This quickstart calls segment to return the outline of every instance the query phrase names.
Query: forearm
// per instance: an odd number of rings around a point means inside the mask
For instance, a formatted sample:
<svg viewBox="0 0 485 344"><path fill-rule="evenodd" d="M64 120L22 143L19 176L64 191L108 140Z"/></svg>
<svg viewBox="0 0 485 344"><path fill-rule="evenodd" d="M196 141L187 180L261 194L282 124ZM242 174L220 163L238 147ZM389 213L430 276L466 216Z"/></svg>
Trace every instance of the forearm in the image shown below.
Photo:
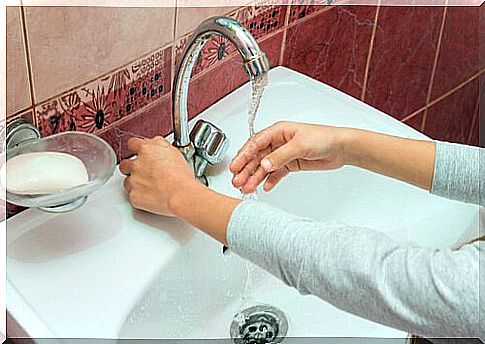
<svg viewBox="0 0 485 344"><path fill-rule="evenodd" d="M427 190L431 189L433 178L435 155L435 143L431 141L425 141L415 140L397 137L361 130L351 129L345 136L344 148L346 157L347 164L359 167L403 181L417 186Z"/></svg>
<svg viewBox="0 0 485 344"><path fill-rule="evenodd" d="M169 203L172 212L176 216L191 224L225 245L227 245L227 241L226 230L228 226L229 219L235 207L240 203L239 199L232 198L218 193L197 182L180 187L180 191L174 194Z"/></svg>

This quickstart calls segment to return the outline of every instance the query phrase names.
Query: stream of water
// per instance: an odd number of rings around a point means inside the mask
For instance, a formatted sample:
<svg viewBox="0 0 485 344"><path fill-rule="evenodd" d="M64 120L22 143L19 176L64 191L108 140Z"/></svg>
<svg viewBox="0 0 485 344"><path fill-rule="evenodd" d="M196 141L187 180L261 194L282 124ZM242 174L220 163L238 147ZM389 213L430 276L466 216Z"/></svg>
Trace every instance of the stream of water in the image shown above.
<svg viewBox="0 0 485 344"><path fill-rule="evenodd" d="M249 140L253 138L255 134L255 130L254 126L256 117L264 91L268 82L268 77L266 72L252 80L251 85L251 93L250 104L248 112L248 118ZM249 295L253 285L253 271L255 266L247 260L246 265L246 276L241 293L241 307L244 308L249 305L251 301ZM258 196L258 186L253 193L243 193L241 190L241 198L244 200L251 199L256 200Z"/></svg>
<svg viewBox="0 0 485 344"><path fill-rule="evenodd" d="M255 134L255 128L254 126L257 113L261 102L262 96L268 82L268 77L266 72L251 81L251 95L249 108L248 113L248 119L249 141L253 138ZM258 188L253 192L248 194L241 192L242 199L257 199L258 195Z"/></svg>

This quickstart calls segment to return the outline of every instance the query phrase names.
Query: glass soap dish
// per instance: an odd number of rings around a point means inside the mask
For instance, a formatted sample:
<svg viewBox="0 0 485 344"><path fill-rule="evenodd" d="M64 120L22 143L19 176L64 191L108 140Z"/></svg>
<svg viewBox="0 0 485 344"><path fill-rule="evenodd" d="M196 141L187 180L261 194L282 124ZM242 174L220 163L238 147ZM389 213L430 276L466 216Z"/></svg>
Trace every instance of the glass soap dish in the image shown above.
<svg viewBox="0 0 485 344"><path fill-rule="evenodd" d="M38 152L57 152L70 154L81 160L85 166L88 176L88 181L80 185L54 193L25 195L8 192L0 185L2 193L8 202L24 207L35 207L50 212L65 212L73 210L83 205L90 194L100 189L113 175L116 165L116 156L110 145L100 138L94 135L80 132L67 132L53 135L45 138L35 137L31 133L37 130L29 123L22 123L30 130L28 140L16 140L20 142L8 142L9 134L7 129L7 140L5 149L2 153L0 168L9 159L22 154Z"/></svg>

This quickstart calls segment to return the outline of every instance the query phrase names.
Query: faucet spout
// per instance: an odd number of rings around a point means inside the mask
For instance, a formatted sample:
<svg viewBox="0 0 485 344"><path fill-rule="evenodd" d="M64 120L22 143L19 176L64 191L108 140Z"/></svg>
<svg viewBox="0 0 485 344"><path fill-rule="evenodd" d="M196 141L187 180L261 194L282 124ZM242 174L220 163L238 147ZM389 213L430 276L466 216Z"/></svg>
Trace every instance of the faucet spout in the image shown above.
<svg viewBox="0 0 485 344"><path fill-rule="evenodd" d="M226 38L235 45L243 60L243 66L250 80L252 80L265 73L269 70L269 62L265 54L260 48L257 42L247 29L235 20L230 17L219 17L210 18L202 22L196 29L188 41L180 62L174 81L172 93L172 106L174 133L174 145L180 149L187 161L191 161L195 151L190 139L190 135L188 125L188 119L187 102L189 81L191 76L192 70L198 56L203 47L211 37L219 35Z"/></svg>

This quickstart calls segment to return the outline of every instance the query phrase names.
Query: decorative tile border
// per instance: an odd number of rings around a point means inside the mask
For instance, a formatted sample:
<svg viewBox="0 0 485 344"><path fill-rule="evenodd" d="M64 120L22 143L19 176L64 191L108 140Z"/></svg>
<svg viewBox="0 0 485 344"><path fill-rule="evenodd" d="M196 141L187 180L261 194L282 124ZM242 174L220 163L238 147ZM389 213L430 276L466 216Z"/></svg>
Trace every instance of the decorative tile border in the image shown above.
<svg viewBox="0 0 485 344"><path fill-rule="evenodd" d="M171 46L162 48L95 80L53 98L36 106L37 124L43 136L47 136L60 132L72 130L94 133L143 108L170 92L171 84Z"/></svg>
<svg viewBox="0 0 485 344"><path fill-rule="evenodd" d="M304 18L315 12L321 11L321 10L325 9L327 5L334 3L330 0L314 0L312 5L302 5L302 3L307 3L307 1L301 0L293 0L291 5L289 7L289 20L288 24L294 23L296 21Z"/></svg>
<svg viewBox="0 0 485 344"><path fill-rule="evenodd" d="M241 8L227 15L239 21L244 26L245 26L258 41L263 39L267 36L283 28L285 23L286 12L288 7L281 5L254 5ZM211 68L224 59L236 53L236 49L230 41L220 36L216 36L207 42L199 56L192 73L193 76ZM187 41L192 33L189 33L178 40L175 45L175 61L177 66L179 62Z"/></svg>

